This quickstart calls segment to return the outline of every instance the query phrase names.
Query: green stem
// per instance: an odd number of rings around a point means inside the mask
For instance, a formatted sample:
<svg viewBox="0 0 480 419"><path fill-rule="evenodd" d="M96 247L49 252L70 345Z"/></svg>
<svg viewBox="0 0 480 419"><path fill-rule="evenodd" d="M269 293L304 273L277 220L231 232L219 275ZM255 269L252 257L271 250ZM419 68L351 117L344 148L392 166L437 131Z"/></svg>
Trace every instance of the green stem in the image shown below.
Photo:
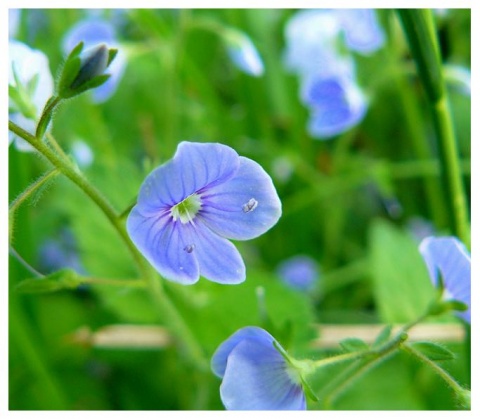
<svg viewBox="0 0 480 419"><path fill-rule="evenodd" d="M27 141L35 148L53 165L81 189L99 207L115 228L129 249L143 276L148 268L144 260L131 241L128 235L114 209L98 190L91 185L81 174L77 172L69 162L62 159L45 144L41 141L9 120L9 129L17 135Z"/></svg>
<svg viewBox="0 0 480 419"><path fill-rule="evenodd" d="M67 156L62 148L58 143L53 135L49 132L46 135L47 140L48 142L57 153L65 160L69 160L68 156Z"/></svg>
<svg viewBox="0 0 480 419"><path fill-rule="evenodd" d="M403 328L395 337L381 347L370 351L360 352L350 355L362 355L360 356L350 358L352 359L356 359L360 358L358 362L351 365L341 374L331 382L328 389L323 402L325 408L329 408L334 401L345 389L366 372L370 371L375 365L379 363L401 346L402 344L408 337Z"/></svg>
<svg viewBox="0 0 480 419"><path fill-rule="evenodd" d="M10 247L9 252L11 256L12 256L27 270L36 277L40 278L44 277L44 275L31 266L28 262L26 262L24 258L11 246Z"/></svg>
<svg viewBox="0 0 480 419"><path fill-rule="evenodd" d="M459 155L453 128L453 124L448 102L443 71L433 16L431 10L413 9L399 9L398 12L422 83L425 89L433 119L442 166L442 176L445 187L445 200L449 206L451 231L469 247L470 242L468 214L465 193L463 187L459 161Z"/></svg>
<svg viewBox="0 0 480 419"><path fill-rule="evenodd" d="M129 237L122 223L121 219L106 199L80 174L73 168L69 162L63 160L46 145L41 141L9 120L9 129L17 135L27 141L35 148L53 165L81 189L83 190L102 211L117 231L129 249L141 273L142 278L147 282L152 295L156 303L156 306L161 315L163 320L170 326L172 331L180 342L182 342L186 348L186 352L194 364L200 369L205 369L207 364L201 348L190 329L178 312L176 308L164 293L161 287L161 283L146 261L138 251Z"/></svg>
<svg viewBox="0 0 480 419"><path fill-rule="evenodd" d="M461 394L466 390L461 386L442 368L437 364L420 352L409 345L402 345L401 348L403 351L411 355L421 361L427 365L438 375L442 378L445 382L453 391L457 395Z"/></svg>
<svg viewBox="0 0 480 419"><path fill-rule="evenodd" d="M103 285L124 287L137 288L146 288L146 282L142 280L138 279L113 279L107 278L85 277L79 278L80 284L86 284L95 286L96 285Z"/></svg>
<svg viewBox="0 0 480 419"><path fill-rule="evenodd" d="M432 108L434 123L439 141L442 170L442 174L448 198L447 199L451 207L453 230L454 234L470 248L470 239L468 215L467 205L464 191L460 166L458 149L453 129L453 125L447 99L444 95L440 100L432 104Z"/></svg>
<svg viewBox="0 0 480 419"><path fill-rule="evenodd" d="M187 325L185 321L165 292L160 283L155 276L150 275L147 277L148 283L148 287L155 302L156 307L162 317L167 320L172 332L175 336L179 343L183 344L185 350L196 368L201 371L207 371L209 366L202 349L198 343L190 328Z"/></svg>
<svg viewBox="0 0 480 419"><path fill-rule="evenodd" d="M58 169L54 168L44 174L31 184L11 203L9 207L9 216L12 216L13 214L23 202L24 202L36 191L45 184L51 179L56 176L60 173Z"/></svg>

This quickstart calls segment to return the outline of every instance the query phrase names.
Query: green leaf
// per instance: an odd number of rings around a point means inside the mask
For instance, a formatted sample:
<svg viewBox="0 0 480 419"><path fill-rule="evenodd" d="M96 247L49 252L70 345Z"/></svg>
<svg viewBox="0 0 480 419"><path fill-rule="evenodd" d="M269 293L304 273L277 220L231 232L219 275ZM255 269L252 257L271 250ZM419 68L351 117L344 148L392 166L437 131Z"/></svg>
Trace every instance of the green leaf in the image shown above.
<svg viewBox="0 0 480 419"><path fill-rule="evenodd" d="M347 352L356 352L368 350L369 348L368 344L366 343L362 340L358 338L348 338L341 340L339 343L343 350Z"/></svg>
<svg viewBox="0 0 480 419"><path fill-rule="evenodd" d="M68 269L63 269L42 278L34 278L25 280L21 282L16 286L16 291L23 293L45 293L54 292L67 289L76 289L81 283L81 279L75 271Z"/></svg>
<svg viewBox="0 0 480 419"><path fill-rule="evenodd" d="M428 358L433 361L442 361L451 360L455 359L455 355L449 350L443 346L432 342L415 342L410 345L415 349L420 352Z"/></svg>
<svg viewBox="0 0 480 419"><path fill-rule="evenodd" d="M425 264L418 250L418 245L408 233L399 229L390 223L383 220L378 220L373 222L369 232L369 260L375 303L382 321L386 323L406 323L414 320L424 313L435 296L435 290L429 278Z"/></svg>

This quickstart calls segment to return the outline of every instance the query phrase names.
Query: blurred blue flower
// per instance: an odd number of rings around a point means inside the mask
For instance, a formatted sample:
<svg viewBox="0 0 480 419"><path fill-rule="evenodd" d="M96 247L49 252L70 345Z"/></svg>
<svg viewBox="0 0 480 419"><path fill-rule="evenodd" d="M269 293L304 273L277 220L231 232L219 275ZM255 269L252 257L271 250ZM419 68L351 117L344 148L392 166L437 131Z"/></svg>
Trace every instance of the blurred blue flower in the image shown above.
<svg viewBox="0 0 480 419"><path fill-rule="evenodd" d="M450 300L460 301L468 306L468 310L461 312L457 312L457 315L469 323L471 319L471 312L470 308L471 300L471 262L469 253L463 244L456 237L427 237L421 243L419 249L426 263L432 282L435 287L443 289L444 294L443 299L447 301Z"/></svg>
<svg viewBox="0 0 480 419"><path fill-rule="evenodd" d="M318 263L313 258L303 255L297 255L282 262L277 269L277 273L284 283L295 289L302 291L308 291L313 289L320 275Z"/></svg>
<svg viewBox="0 0 480 419"><path fill-rule="evenodd" d="M80 274L85 274L86 272L80 259L77 246L77 243L71 230L65 228L61 230L59 236L55 239L47 239L41 246L39 252L39 262L40 270L46 273L51 273L61 269L68 268L73 270Z"/></svg>
<svg viewBox="0 0 480 419"><path fill-rule="evenodd" d="M234 64L242 71L250 75L257 77L263 75L264 71L264 67L263 62L257 50L249 37L242 32L231 29L227 29L224 34L224 39L226 43L228 55Z"/></svg>
<svg viewBox="0 0 480 419"><path fill-rule="evenodd" d="M99 19L88 19L80 22L68 31L63 40L63 49L65 54L69 54L78 43L84 42L84 50L97 46L101 44L105 44L110 48L114 48L118 49L118 53L108 68L108 73L110 77L104 84L92 90L92 95L94 103L100 103L106 101L114 94L123 75L126 65L126 57L121 48L119 48L114 27L107 22Z"/></svg>
<svg viewBox="0 0 480 419"><path fill-rule="evenodd" d="M309 107L311 112L308 124L308 130L311 136L315 138L324 139L343 133L360 122L364 117L367 111L368 103L364 95L356 83L351 77L339 72L328 75L320 75L317 77L311 77L305 80L302 91L302 98L304 103Z"/></svg>
<svg viewBox="0 0 480 419"><path fill-rule="evenodd" d="M382 47L385 42L385 38L383 30L377 21L375 9L338 9L336 11L342 27L346 45L350 49L365 55L369 55Z"/></svg>
<svg viewBox="0 0 480 419"><path fill-rule="evenodd" d="M137 204L132 210L127 220L127 230L132 240L149 262L167 279L184 284L196 283L201 275L212 281L227 284L236 284L245 280L245 266L237 248L226 239L243 240L252 239L264 233L278 221L281 213L281 204L270 176L254 161L240 156L230 147L216 143L203 143L181 142L173 159L160 166L147 176L140 190Z"/></svg>
<svg viewBox="0 0 480 419"><path fill-rule="evenodd" d="M48 59L41 51L32 49L28 46L16 40L9 40L9 85L12 89L9 95L9 118L28 132L35 132L36 122L47 100L52 96L54 87L53 78L50 71ZM25 141L19 138L9 131L9 143L15 142L16 148L22 151L33 151L33 147Z"/></svg>
<svg viewBox="0 0 480 419"><path fill-rule="evenodd" d="M302 76L309 76L312 72L316 74L326 72L330 73L332 65L334 66L339 58L336 44L339 33L341 29L340 23L336 16L332 10L301 10L292 16L287 23L285 27L286 48L283 59L287 69L292 72Z"/></svg>
<svg viewBox="0 0 480 419"><path fill-rule="evenodd" d="M218 347L211 360L211 366L214 373L223 380L220 389L222 402L228 410L306 410L306 399L302 388L300 375L286 360L282 354L275 348L274 341L279 346L278 342L266 331L258 327L249 326L238 330Z"/></svg>
<svg viewBox="0 0 480 419"><path fill-rule="evenodd" d="M301 94L302 101L309 107L310 116L307 128L313 138L326 139L342 133L359 123L364 117L368 108L368 101L357 83L352 51L369 54L378 49L384 42L383 32L376 20L375 11L368 9L328 9L324 10L301 10L288 21L285 28L286 48L284 59L285 65L288 70L300 76L302 85ZM347 51L342 46L342 41L346 43Z"/></svg>

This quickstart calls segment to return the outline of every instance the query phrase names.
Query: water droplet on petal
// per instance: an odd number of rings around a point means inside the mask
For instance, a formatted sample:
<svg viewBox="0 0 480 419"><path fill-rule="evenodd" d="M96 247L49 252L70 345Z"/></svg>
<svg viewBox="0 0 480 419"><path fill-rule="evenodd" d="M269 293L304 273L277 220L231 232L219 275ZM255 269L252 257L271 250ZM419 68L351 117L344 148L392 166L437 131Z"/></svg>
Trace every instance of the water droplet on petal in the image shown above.
<svg viewBox="0 0 480 419"><path fill-rule="evenodd" d="M253 198L251 198L248 202L243 205L242 208L243 212L246 213L253 211L258 205L258 201Z"/></svg>

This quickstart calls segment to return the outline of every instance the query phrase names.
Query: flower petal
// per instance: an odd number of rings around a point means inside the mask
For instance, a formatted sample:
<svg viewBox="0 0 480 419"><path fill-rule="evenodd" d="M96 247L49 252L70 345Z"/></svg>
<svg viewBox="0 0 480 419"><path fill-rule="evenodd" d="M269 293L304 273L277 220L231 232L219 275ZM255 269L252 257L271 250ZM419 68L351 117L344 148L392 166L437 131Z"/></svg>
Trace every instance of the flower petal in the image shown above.
<svg viewBox="0 0 480 419"><path fill-rule="evenodd" d="M197 261L195 257L192 253L185 250L186 246L193 240L188 236L188 233L179 222L173 222L168 212L160 212L157 216L145 217L135 206L129 215L127 222L127 230L130 237L134 243L145 257L155 268L162 275L169 280L186 285L196 283L199 278L199 269Z"/></svg>
<svg viewBox="0 0 480 419"><path fill-rule="evenodd" d="M212 371L219 377L223 377L226 367L228 357L233 349L243 340L252 340L266 346L273 346L273 342L275 339L267 332L265 330L255 326L248 326L239 330L232 335L219 346L212 357L211 364Z"/></svg>
<svg viewBox="0 0 480 419"><path fill-rule="evenodd" d="M325 138L333 136L344 132L361 121L365 115L367 110L367 102L362 92L351 78L347 75L333 75L328 77L312 78L304 85L303 99L311 108L311 116L308 127L310 134L314 137Z"/></svg>
<svg viewBox="0 0 480 419"><path fill-rule="evenodd" d="M246 240L254 238L262 234L272 227L278 220L281 214L281 203L270 177L259 164L245 157L239 157L240 165L234 177L219 185L205 189L201 195L203 205L198 215L208 226L211 230L224 237L239 240Z"/></svg>
<svg viewBox="0 0 480 419"><path fill-rule="evenodd" d="M192 244L192 252L197 259L201 275L214 282L225 284L237 284L243 282L246 277L246 269L242 257L234 245L226 239L219 236L210 230L207 226L202 223L197 223L195 227L189 224L184 226L192 231L190 235L193 239Z"/></svg>
<svg viewBox="0 0 480 419"><path fill-rule="evenodd" d="M379 49L385 43L385 37L382 29L379 25L375 14L375 10L371 9L341 9L337 11L344 30L346 43L348 47L362 54L368 55Z"/></svg>
<svg viewBox="0 0 480 419"><path fill-rule="evenodd" d="M469 309L464 312L458 312L458 315L470 322L470 314L471 292L470 286L471 280L471 259L464 245L457 239L453 237L427 237L422 242L419 249L425 261L432 281L435 286L439 286L439 274L442 275L444 286L448 294L454 299L462 302L468 305Z"/></svg>
<svg viewBox="0 0 480 419"><path fill-rule="evenodd" d="M266 346L251 340L242 340L231 352L228 358L225 372L220 389L221 399L227 409L232 410L306 410L305 396L300 385L293 382L286 369L286 362L273 346Z"/></svg>
<svg viewBox="0 0 480 419"><path fill-rule="evenodd" d="M139 211L146 215L157 213L159 209L176 205L192 194L207 186L223 182L234 174L239 165L238 154L230 147L214 143L199 143L181 142L173 159L158 167L149 174L142 185L138 196Z"/></svg>

